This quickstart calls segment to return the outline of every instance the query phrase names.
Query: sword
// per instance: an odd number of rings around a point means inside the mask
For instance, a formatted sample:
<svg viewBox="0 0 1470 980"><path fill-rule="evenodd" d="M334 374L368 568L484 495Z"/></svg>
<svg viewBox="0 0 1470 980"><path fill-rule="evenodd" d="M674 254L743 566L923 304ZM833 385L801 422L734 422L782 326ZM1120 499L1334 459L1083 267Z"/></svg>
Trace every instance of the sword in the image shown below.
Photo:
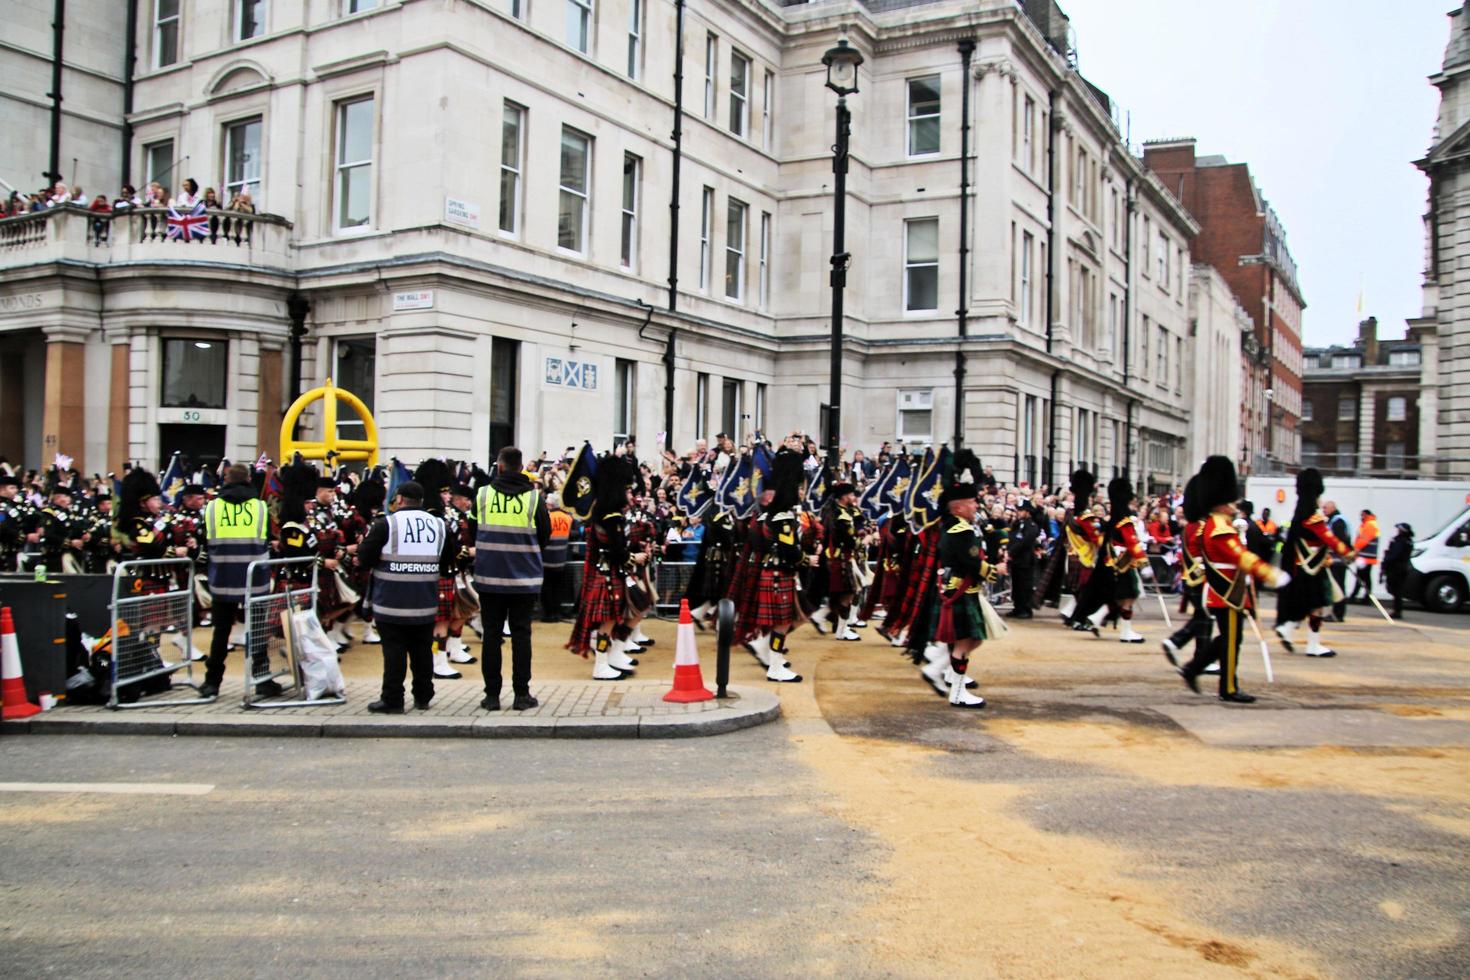
<svg viewBox="0 0 1470 980"><path fill-rule="evenodd" d="M1372 592L1370 587L1368 593L1368 597L1371 602L1384 618L1392 625L1403 627L1405 625L1400 621L1395 621L1384 608L1381 603Z"/></svg>
<svg viewBox="0 0 1470 980"><path fill-rule="evenodd" d="M1253 579L1251 585L1252 609L1249 618L1258 641L1263 660L1264 670L1268 683L1274 684L1274 677L1269 650L1269 646L1262 633L1256 614L1259 608L1259 604Z"/></svg>
<svg viewBox="0 0 1470 980"><path fill-rule="evenodd" d="M1166 628L1172 630L1172 622L1162 591L1156 591L1156 596L1160 604L1166 623Z"/></svg>

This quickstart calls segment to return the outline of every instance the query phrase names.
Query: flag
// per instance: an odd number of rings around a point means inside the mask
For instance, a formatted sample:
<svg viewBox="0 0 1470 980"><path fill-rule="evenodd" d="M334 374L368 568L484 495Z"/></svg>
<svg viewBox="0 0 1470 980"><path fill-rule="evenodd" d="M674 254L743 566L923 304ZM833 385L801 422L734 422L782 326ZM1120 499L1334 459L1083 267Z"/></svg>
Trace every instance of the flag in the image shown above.
<svg viewBox="0 0 1470 980"><path fill-rule="evenodd" d="M264 471L272 462L271 458L264 451L254 464L254 468L258 471Z"/></svg>
<svg viewBox="0 0 1470 980"><path fill-rule="evenodd" d="M710 474L704 467L695 467L693 471L681 486L676 498L677 507L688 517L701 516L715 502L716 490L709 483Z"/></svg>
<svg viewBox="0 0 1470 980"><path fill-rule="evenodd" d="M469 485L471 482L471 471L467 461L460 461L456 470L455 479L457 484Z"/></svg>
<svg viewBox="0 0 1470 980"><path fill-rule="evenodd" d="M174 505L187 481L179 452L174 452L168 466L160 478L159 483L162 491L161 495L166 505Z"/></svg>
<svg viewBox="0 0 1470 980"><path fill-rule="evenodd" d="M562 507L579 520L586 522L591 517L596 498L594 480L597 468L597 461L589 441L584 443L568 471L562 491Z"/></svg>
<svg viewBox="0 0 1470 980"><path fill-rule="evenodd" d="M883 507L888 513L907 514L906 501L909 488L912 482L913 471L910 459L906 454L900 454L894 460L880 490Z"/></svg>
<svg viewBox="0 0 1470 980"><path fill-rule="evenodd" d="M413 480L413 473L402 463L396 457L392 457L388 483L386 499L390 502L396 495L399 485Z"/></svg>
<svg viewBox="0 0 1470 980"><path fill-rule="evenodd" d="M896 461L891 461L877 477L869 482L859 497L858 505L863 514L871 521L877 521L890 512L889 506L884 496L884 491L891 479L897 465Z"/></svg>
<svg viewBox="0 0 1470 980"><path fill-rule="evenodd" d="M199 201L190 209L183 213L179 212L175 207L169 207L166 220L167 228L166 236L170 240L183 240L187 242L194 239L205 239L209 233L209 221L203 201Z"/></svg>
<svg viewBox="0 0 1470 980"><path fill-rule="evenodd" d="M818 511L824 507L827 500L828 474L826 467L822 466L815 470L808 486L806 497L806 505L809 510Z"/></svg>
<svg viewBox="0 0 1470 980"><path fill-rule="evenodd" d="M754 448L752 459L753 463L752 494L758 502L760 494L770 482L773 470L774 457L769 446L763 443L757 443Z"/></svg>
<svg viewBox="0 0 1470 980"><path fill-rule="evenodd" d="M264 470L264 479L260 497L265 500L277 499L284 496L284 488L277 474L277 469L273 462L267 460Z"/></svg>
<svg viewBox="0 0 1470 980"><path fill-rule="evenodd" d="M754 465L751 455L742 455L738 461L730 466L721 488L720 499L721 508L729 511L739 518L747 518L754 510L759 497L753 492Z"/></svg>
<svg viewBox="0 0 1470 980"><path fill-rule="evenodd" d="M948 471L949 451L945 446L936 455L932 449L927 450L917 478L910 485L909 501L906 511L915 525L921 528L931 526L940 516L938 500L943 491L943 474Z"/></svg>

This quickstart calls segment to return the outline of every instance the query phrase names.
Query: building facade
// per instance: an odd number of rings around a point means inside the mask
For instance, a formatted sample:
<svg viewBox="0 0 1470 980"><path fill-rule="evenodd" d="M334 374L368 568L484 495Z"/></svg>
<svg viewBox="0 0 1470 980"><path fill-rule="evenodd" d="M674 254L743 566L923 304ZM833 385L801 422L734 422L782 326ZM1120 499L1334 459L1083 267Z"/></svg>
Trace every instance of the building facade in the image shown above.
<svg viewBox="0 0 1470 980"><path fill-rule="evenodd" d="M1195 139L1156 140L1145 145L1144 162L1200 223L1201 230L1194 243L1195 259L1214 268L1225 280L1254 323L1254 341L1243 348L1242 371L1243 380L1241 468L1247 473L1276 471L1298 463L1300 406L1302 394L1302 315L1305 305L1281 222L1256 185L1246 164L1230 164L1222 155L1196 157Z"/></svg>
<svg viewBox="0 0 1470 980"><path fill-rule="evenodd" d="M1185 396L1191 408L1188 454L1189 466L1198 466L1209 455L1221 455L1240 461L1243 432L1241 407L1244 389L1243 346L1253 334L1253 323L1221 275L1210 266L1197 264L1193 267L1189 287L1190 335L1186 350L1191 365L1185 370L1189 386Z"/></svg>
<svg viewBox="0 0 1470 980"><path fill-rule="evenodd" d="M758 0L665 4L448 0L286 0L216 4L139 2L128 164L138 183L191 176L224 198L248 189L259 214L217 214L205 241L168 241L161 216L145 210L102 222L67 208L0 221L1 404L16 410L0 433L0 452L34 461L63 450L102 472L126 458L157 461L176 448L202 459L277 454L279 421L294 392L334 379L373 407L384 455L487 458L502 444L557 453L585 438L600 449L624 438L679 448L721 432L820 430L826 417L831 303L833 94L825 88L822 55L843 34L864 54L852 120L841 442L856 448L964 441L999 475L1041 483L1082 463L1158 485L1177 483L1186 463L1190 243L1199 226L1123 142L1111 102L1069 62L1064 18L1054 3L862 4L838 0L785 7ZM320 439L322 418L308 412L303 434Z"/></svg>
<svg viewBox="0 0 1470 980"><path fill-rule="evenodd" d="M1424 395L1423 412L1432 420L1421 443L1421 457L1432 464L1436 475L1446 478L1470 478L1470 286L1465 270L1470 239L1470 16L1463 7L1449 13L1450 34L1441 69L1428 79L1441 91L1440 111L1427 155L1416 164L1429 178L1424 281L1421 317L1410 322L1427 351L1433 347L1433 356L1426 356L1427 368L1435 373Z"/></svg>
<svg viewBox="0 0 1470 980"><path fill-rule="evenodd" d="M1412 330L1404 340L1378 340L1376 319L1371 317L1360 323L1358 340L1350 346L1306 349L1302 419L1302 465L1316 467L1328 475L1396 478L1433 477L1433 463L1421 457L1422 433L1435 422L1423 409L1425 388L1423 348Z"/></svg>

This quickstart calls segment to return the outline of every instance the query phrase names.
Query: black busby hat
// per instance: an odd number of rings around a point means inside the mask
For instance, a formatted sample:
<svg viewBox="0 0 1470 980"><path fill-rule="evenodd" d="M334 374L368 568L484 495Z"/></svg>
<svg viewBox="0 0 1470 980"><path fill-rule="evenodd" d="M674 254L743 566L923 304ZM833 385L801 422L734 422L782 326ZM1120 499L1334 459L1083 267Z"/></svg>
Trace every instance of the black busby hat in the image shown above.
<svg viewBox="0 0 1470 980"><path fill-rule="evenodd" d="M805 474L802 455L783 446L777 452L772 461L769 486L762 488L773 490L773 497L766 509L767 514L776 514L792 509L801 501L804 478Z"/></svg>
<svg viewBox="0 0 1470 980"><path fill-rule="evenodd" d="M976 484L968 482L951 483L943 490L939 498L939 507L944 508L951 502L958 500L976 499L978 495L978 488Z"/></svg>
<svg viewBox="0 0 1470 980"><path fill-rule="evenodd" d="M475 495L475 490L467 484L461 483L456 483L450 487L451 496L461 496L467 498L473 499Z"/></svg>
<svg viewBox="0 0 1470 980"><path fill-rule="evenodd" d="M366 519L371 518L375 511L381 511L386 499L386 488L382 470L376 467L352 493L352 503L362 517Z"/></svg>
<svg viewBox="0 0 1470 980"><path fill-rule="evenodd" d="M454 481L452 472L447 464L443 460L432 457L423 461L414 472L414 480L423 487L427 500L449 487Z"/></svg>
<svg viewBox="0 0 1470 980"><path fill-rule="evenodd" d="M483 469L476 462L471 469L471 479L470 483L471 487L477 490L481 487L490 484L493 479L490 474Z"/></svg>
<svg viewBox="0 0 1470 980"><path fill-rule="evenodd" d="M1207 458L1197 475L1198 483L1199 504L1203 513L1208 513L1223 504L1234 502L1239 499L1240 493L1236 471L1234 464L1227 456L1214 455Z"/></svg>
<svg viewBox="0 0 1470 980"><path fill-rule="evenodd" d="M607 514L620 512L627 506L627 490L636 484L638 475L636 467L623 456L612 453L607 453L598 459L593 480L595 500L595 516L600 517Z"/></svg>
<svg viewBox="0 0 1470 980"><path fill-rule="evenodd" d="M144 501L149 497L159 495L161 488L155 476L143 467L134 467L125 474L121 483L121 496L118 519L123 522L142 514Z"/></svg>
<svg viewBox="0 0 1470 980"><path fill-rule="evenodd" d="M291 522L302 523L306 518L305 501L314 498L320 476L317 468L297 455L292 462L280 468L277 475L282 489L278 519L283 524Z"/></svg>
<svg viewBox="0 0 1470 980"><path fill-rule="evenodd" d="M1309 467L1298 472L1296 479L1296 492L1299 500L1305 499L1311 501L1314 508L1325 489L1324 483L1320 471L1315 468Z"/></svg>
<svg viewBox="0 0 1470 980"><path fill-rule="evenodd" d="M1107 488L1109 503L1109 517L1116 521L1127 514L1131 514L1131 503L1135 495L1134 487L1130 479L1126 477L1117 477L1109 481Z"/></svg>
<svg viewBox="0 0 1470 980"><path fill-rule="evenodd" d="M19 482L14 475L10 474L11 473L0 472L0 486L18 486Z"/></svg>
<svg viewBox="0 0 1470 980"><path fill-rule="evenodd" d="M978 458L971 449L960 449L953 453L944 487L939 498L939 507L944 508L954 500L973 499L978 498L978 487L975 480L981 470Z"/></svg>
<svg viewBox="0 0 1470 980"><path fill-rule="evenodd" d="M336 491L339 487L339 482L335 477L327 476L318 477L316 489L330 489Z"/></svg>
<svg viewBox="0 0 1470 980"><path fill-rule="evenodd" d="M195 495L204 495L206 491L202 484L192 482L185 485L180 492L180 496Z"/></svg>
<svg viewBox="0 0 1470 980"><path fill-rule="evenodd" d="M828 492L831 499L836 499L848 494L856 492L854 484L844 481L831 485Z"/></svg>
<svg viewBox="0 0 1470 980"><path fill-rule="evenodd" d="M1096 487L1096 476L1085 469L1078 469L1071 474L1070 481L1070 488L1075 501L1086 501L1090 499Z"/></svg>
<svg viewBox="0 0 1470 980"><path fill-rule="evenodd" d="M1184 486L1182 503L1183 517L1188 522L1193 522L1201 520L1207 512L1201 508L1199 485L1201 477L1197 474L1190 477Z"/></svg>

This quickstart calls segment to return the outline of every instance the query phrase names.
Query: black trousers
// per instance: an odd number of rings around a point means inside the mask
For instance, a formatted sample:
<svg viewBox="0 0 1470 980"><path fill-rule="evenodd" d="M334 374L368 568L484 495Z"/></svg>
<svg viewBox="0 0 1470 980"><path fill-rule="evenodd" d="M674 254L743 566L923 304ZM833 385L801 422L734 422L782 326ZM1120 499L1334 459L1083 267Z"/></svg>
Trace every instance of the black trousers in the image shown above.
<svg viewBox="0 0 1470 980"><path fill-rule="evenodd" d="M1361 591L1365 595L1363 602L1368 602L1366 595L1372 593L1373 585L1373 573L1377 565L1364 565L1360 572L1355 566L1354 571L1355 575L1353 588L1348 597L1349 601L1356 601Z"/></svg>
<svg viewBox="0 0 1470 980"><path fill-rule="evenodd" d="M404 682L408 668L412 668L412 692L415 703L428 703L434 697L433 670L433 621L417 624L390 623L377 619L376 625L381 641L384 664L381 698L387 705L400 707L404 705Z"/></svg>
<svg viewBox="0 0 1470 980"><path fill-rule="evenodd" d="M1014 611L1030 611L1033 607L1033 595L1036 569L1034 564L1017 564L1013 561L1010 569L1012 584L1012 603Z"/></svg>
<svg viewBox="0 0 1470 980"><path fill-rule="evenodd" d="M556 622L560 620L566 601L568 570L566 566L543 569L543 584L540 599L543 622ZM485 623L482 615L482 625Z"/></svg>
<svg viewBox="0 0 1470 980"><path fill-rule="evenodd" d="M1184 670L1192 675L1198 675L1211 663L1218 660L1220 664L1219 685L1219 695L1233 694L1238 692L1237 674L1239 651L1248 613L1230 608L1211 609L1218 632L1213 641L1203 646L1197 646L1195 656Z"/></svg>
<svg viewBox="0 0 1470 980"><path fill-rule="evenodd" d="M1170 638L1175 647L1181 649L1192 640L1196 645L1196 655L1209 647L1212 624L1212 619L1204 606L1199 588L1186 587L1186 596L1193 611L1190 619L1181 626Z"/></svg>
<svg viewBox="0 0 1470 980"><path fill-rule="evenodd" d="M1329 566L1328 571L1337 584L1337 588L1345 597L1347 592L1346 585L1347 566L1338 561ZM1333 613L1339 621L1345 620L1347 608L1346 598L1342 601L1333 604L1331 608Z"/></svg>
<svg viewBox="0 0 1470 980"><path fill-rule="evenodd" d="M530 694L532 651L532 615L536 599L535 594L516 594L479 592L484 633L481 663L486 695L491 698L498 698L502 687L502 645L504 624L509 621L512 659L512 690L517 695Z"/></svg>

